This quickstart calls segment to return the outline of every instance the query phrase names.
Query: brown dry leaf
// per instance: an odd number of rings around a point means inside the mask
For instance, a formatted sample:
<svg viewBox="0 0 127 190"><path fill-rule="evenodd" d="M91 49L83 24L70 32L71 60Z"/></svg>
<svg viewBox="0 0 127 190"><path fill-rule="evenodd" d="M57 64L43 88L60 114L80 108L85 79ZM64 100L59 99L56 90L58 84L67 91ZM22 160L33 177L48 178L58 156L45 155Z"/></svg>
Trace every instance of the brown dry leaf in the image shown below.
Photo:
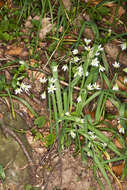
<svg viewBox="0 0 127 190"><path fill-rule="evenodd" d="M125 12L125 8L124 10L122 6L120 6L117 17L120 18Z"/></svg>
<svg viewBox="0 0 127 190"><path fill-rule="evenodd" d="M0 3L0 8L1 8L5 5L5 1L3 0L1 0Z"/></svg>
<svg viewBox="0 0 127 190"><path fill-rule="evenodd" d="M116 147L122 149L123 147L119 140L116 138L114 140L114 145L115 143Z"/></svg>
<svg viewBox="0 0 127 190"><path fill-rule="evenodd" d="M121 176L124 168L125 162L123 161L119 164L111 167L112 171L114 172L116 176Z"/></svg>
<svg viewBox="0 0 127 190"><path fill-rule="evenodd" d="M115 4L112 6L112 10L111 8L112 14L111 12L112 16L110 18L109 22L112 23L114 19L114 17L116 13L116 10L117 8ZM125 11L121 5L118 11L117 18L120 18L125 12Z"/></svg>
<svg viewBox="0 0 127 190"><path fill-rule="evenodd" d="M16 45L13 46L13 45L8 49L10 50L8 50L4 53L7 55L15 55L16 56L21 55L21 54L23 50L23 48L18 46L14 46Z"/></svg>
<svg viewBox="0 0 127 190"><path fill-rule="evenodd" d="M86 3L90 3L90 4L95 6L103 0L85 0ZM114 3L110 2L107 2L103 5L110 7L114 6Z"/></svg>
<svg viewBox="0 0 127 190"><path fill-rule="evenodd" d="M120 90L122 90L126 91L127 90L127 86L126 86L122 83L124 83L124 77L123 76L119 76L119 77L116 81L117 84Z"/></svg>
<svg viewBox="0 0 127 190"><path fill-rule="evenodd" d="M70 10L71 6L71 1L69 0L62 0L64 7L68 10Z"/></svg>
<svg viewBox="0 0 127 190"><path fill-rule="evenodd" d="M39 37L41 40L46 36L46 34L50 32L52 28L52 24L50 22L50 18L46 17L47 18L43 18L42 21L42 29L40 30Z"/></svg>

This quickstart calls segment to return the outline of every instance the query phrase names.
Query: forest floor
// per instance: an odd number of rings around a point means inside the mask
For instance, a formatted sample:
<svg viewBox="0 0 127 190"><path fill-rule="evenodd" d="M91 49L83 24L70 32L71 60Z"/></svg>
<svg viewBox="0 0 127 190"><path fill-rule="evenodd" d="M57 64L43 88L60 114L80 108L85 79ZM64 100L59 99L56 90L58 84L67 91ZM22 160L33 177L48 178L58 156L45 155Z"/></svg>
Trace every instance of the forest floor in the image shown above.
<svg viewBox="0 0 127 190"><path fill-rule="evenodd" d="M32 151L32 157L34 168L34 173L30 182L23 188L26 190L106 190L126 190L127 183L126 178L127 171L126 166L127 159L126 154L127 133L126 129L127 123L127 76L127 5L125 1L108 2L91 0L89 1L72 1L68 0L59 2L54 0L52 1L38 1L31 3L24 1L19 3L15 0L12 7L8 7L4 2L0 4L0 100L1 104L7 105L8 110L11 114L11 119L16 120L15 113L20 115L25 121L29 128L28 130L20 129L16 128L13 132L7 132L14 138L16 133L24 132ZM1 190L4 182L2 171L6 174L6 170L0 170L1 186ZM2 125L4 114L0 108L0 124ZM100 142L106 144L107 148L102 147ZM88 125L86 132L82 127ZM14 186L9 189L17 190Z"/></svg>

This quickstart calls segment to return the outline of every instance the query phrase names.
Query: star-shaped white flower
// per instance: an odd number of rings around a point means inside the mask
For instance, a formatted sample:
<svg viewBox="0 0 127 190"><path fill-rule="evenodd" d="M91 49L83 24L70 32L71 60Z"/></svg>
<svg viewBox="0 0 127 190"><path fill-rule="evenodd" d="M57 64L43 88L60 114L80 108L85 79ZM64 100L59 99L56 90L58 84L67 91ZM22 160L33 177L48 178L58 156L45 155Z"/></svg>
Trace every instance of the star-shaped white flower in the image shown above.
<svg viewBox="0 0 127 190"><path fill-rule="evenodd" d="M125 42L121 44L120 45L120 46L123 51L127 49L127 43Z"/></svg>
<svg viewBox="0 0 127 190"><path fill-rule="evenodd" d="M78 103L82 101L81 97L80 95L77 99L77 101Z"/></svg>
<svg viewBox="0 0 127 190"><path fill-rule="evenodd" d="M44 76L44 78L40 78L39 81L44 84L45 82L46 84L47 80Z"/></svg>
<svg viewBox="0 0 127 190"><path fill-rule="evenodd" d="M53 72L57 72L57 67L59 66L53 66Z"/></svg>
<svg viewBox="0 0 127 190"><path fill-rule="evenodd" d="M74 74L74 78L75 77L79 75L81 78L83 74L83 69L82 65L78 67L77 70L78 71Z"/></svg>
<svg viewBox="0 0 127 190"><path fill-rule="evenodd" d="M105 68L101 65L99 65L99 72L104 72L105 70Z"/></svg>
<svg viewBox="0 0 127 190"><path fill-rule="evenodd" d="M113 86L112 90L119 90L119 88L117 84L117 83Z"/></svg>
<svg viewBox="0 0 127 190"><path fill-rule="evenodd" d="M97 58L94 58L91 63L92 66L98 67L99 66L99 62Z"/></svg>
<svg viewBox="0 0 127 190"><path fill-rule="evenodd" d="M86 78L89 74L88 70L85 75Z"/></svg>
<svg viewBox="0 0 127 190"><path fill-rule="evenodd" d="M85 120L83 119L81 119L81 123L84 123Z"/></svg>
<svg viewBox="0 0 127 190"><path fill-rule="evenodd" d="M71 129L70 134L73 139L76 137L76 133L74 133L73 129L72 131Z"/></svg>
<svg viewBox="0 0 127 190"><path fill-rule="evenodd" d="M88 85L87 86L88 91L89 90L93 90L94 89L91 83Z"/></svg>
<svg viewBox="0 0 127 190"><path fill-rule="evenodd" d="M43 99L46 99L46 92L44 91L41 95L42 100Z"/></svg>
<svg viewBox="0 0 127 190"><path fill-rule="evenodd" d="M113 65L114 68L119 68L120 67L120 63L116 61L115 62Z"/></svg>
<svg viewBox="0 0 127 190"><path fill-rule="evenodd" d="M68 116L71 114L68 112L66 112L65 115Z"/></svg>
<svg viewBox="0 0 127 190"><path fill-rule="evenodd" d="M25 65L25 61L21 60L20 59L19 64L24 65Z"/></svg>
<svg viewBox="0 0 127 190"><path fill-rule="evenodd" d="M52 92L56 91L56 89L54 85L52 83L48 88L48 93L54 93Z"/></svg>
<svg viewBox="0 0 127 190"><path fill-rule="evenodd" d="M94 135L94 132L90 131L88 133L93 141L96 137L96 135Z"/></svg>
<svg viewBox="0 0 127 190"><path fill-rule="evenodd" d="M101 89L97 83L96 82L93 84L93 88L98 90Z"/></svg>
<svg viewBox="0 0 127 190"><path fill-rule="evenodd" d="M89 52L91 51L91 47L89 46L84 46L84 49Z"/></svg>
<svg viewBox="0 0 127 190"><path fill-rule="evenodd" d="M86 43L87 47L91 41L90 39L84 38L84 42Z"/></svg>
<svg viewBox="0 0 127 190"><path fill-rule="evenodd" d="M127 83L127 77L125 75L124 80L124 84Z"/></svg>
<svg viewBox="0 0 127 190"><path fill-rule="evenodd" d="M15 94L19 94L23 91L22 90L21 88L17 88L16 90L15 88Z"/></svg>
<svg viewBox="0 0 127 190"><path fill-rule="evenodd" d="M98 47L98 51L103 51L102 45L99 45Z"/></svg>
<svg viewBox="0 0 127 190"><path fill-rule="evenodd" d="M78 53L78 49L75 49L72 51L73 55L77 55Z"/></svg>
<svg viewBox="0 0 127 190"><path fill-rule="evenodd" d="M49 82L51 83L55 83L57 79L55 79L52 77L53 78L49 78Z"/></svg>
<svg viewBox="0 0 127 190"><path fill-rule="evenodd" d="M73 58L73 62L77 63L78 61L79 63L80 58L76 56L74 57Z"/></svg>
<svg viewBox="0 0 127 190"><path fill-rule="evenodd" d="M120 133L124 134L125 132L124 128L122 127L119 128L119 133Z"/></svg>
<svg viewBox="0 0 127 190"><path fill-rule="evenodd" d="M63 71L67 71L68 70L68 66L66 65L65 64L62 68Z"/></svg>
<svg viewBox="0 0 127 190"><path fill-rule="evenodd" d="M27 93L30 91L28 90L32 87L30 85L24 84L22 81L20 88L21 86L22 91L23 90Z"/></svg>

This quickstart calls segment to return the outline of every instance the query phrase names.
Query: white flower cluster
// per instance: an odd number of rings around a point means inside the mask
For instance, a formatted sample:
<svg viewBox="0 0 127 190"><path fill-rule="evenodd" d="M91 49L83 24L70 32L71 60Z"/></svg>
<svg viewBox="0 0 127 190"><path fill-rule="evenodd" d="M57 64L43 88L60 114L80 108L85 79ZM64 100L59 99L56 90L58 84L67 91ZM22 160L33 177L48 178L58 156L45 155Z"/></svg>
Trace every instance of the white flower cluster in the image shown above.
<svg viewBox="0 0 127 190"><path fill-rule="evenodd" d="M101 89L97 83L96 82L93 84L89 83L91 84L87 85L87 89L90 90L96 90L94 89L99 90Z"/></svg>
<svg viewBox="0 0 127 190"><path fill-rule="evenodd" d="M21 85L19 82L17 83L19 87L15 89L15 94L19 94L23 92L24 91L27 93L29 93L29 88L30 90L31 86L26 84L22 82Z"/></svg>
<svg viewBox="0 0 127 190"><path fill-rule="evenodd" d="M48 88L48 93L52 93L57 90L56 89L56 88L54 84L56 82L56 78L55 80L53 77L49 79L50 85Z"/></svg>
<svg viewBox="0 0 127 190"><path fill-rule="evenodd" d="M91 139L93 140L97 138L97 137L94 132L89 131L88 133Z"/></svg>

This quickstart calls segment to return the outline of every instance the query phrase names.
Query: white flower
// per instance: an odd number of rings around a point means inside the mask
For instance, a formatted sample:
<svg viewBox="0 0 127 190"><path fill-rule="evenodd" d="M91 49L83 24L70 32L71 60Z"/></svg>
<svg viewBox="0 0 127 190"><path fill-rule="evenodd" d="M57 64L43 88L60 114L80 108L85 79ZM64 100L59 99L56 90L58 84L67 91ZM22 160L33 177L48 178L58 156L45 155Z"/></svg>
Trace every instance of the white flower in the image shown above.
<svg viewBox="0 0 127 190"><path fill-rule="evenodd" d="M112 90L119 90L119 88L117 84L117 83L113 86Z"/></svg>
<svg viewBox="0 0 127 190"><path fill-rule="evenodd" d="M103 51L103 47L102 49L101 45L98 46L98 51Z"/></svg>
<svg viewBox="0 0 127 190"><path fill-rule="evenodd" d="M74 75L75 78L78 74L80 77L83 75L83 69L82 65L78 67L77 70L77 71Z"/></svg>
<svg viewBox="0 0 127 190"><path fill-rule="evenodd" d="M96 52L95 56L99 56L100 54L100 52Z"/></svg>
<svg viewBox="0 0 127 190"><path fill-rule="evenodd" d="M93 87L91 83L88 85L87 86L88 91L89 90L93 90Z"/></svg>
<svg viewBox="0 0 127 190"><path fill-rule="evenodd" d="M101 65L99 65L99 72L101 72L105 71L105 68Z"/></svg>
<svg viewBox="0 0 127 190"><path fill-rule="evenodd" d="M89 57L93 57L93 53L94 49L92 47L91 50L89 52Z"/></svg>
<svg viewBox="0 0 127 190"><path fill-rule="evenodd" d="M87 47L91 41L90 39L85 38L84 41L86 43Z"/></svg>
<svg viewBox="0 0 127 190"><path fill-rule="evenodd" d="M82 101L81 97L80 95L77 99L77 101L78 103Z"/></svg>
<svg viewBox="0 0 127 190"><path fill-rule="evenodd" d="M76 136L76 135L73 131L72 129L70 132L71 137L74 139Z"/></svg>
<svg viewBox="0 0 127 190"><path fill-rule="evenodd" d="M107 147L107 143L102 143L103 148L106 148Z"/></svg>
<svg viewBox="0 0 127 190"><path fill-rule="evenodd" d="M68 112L66 112L65 115L68 116L71 114Z"/></svg>
<svg viewBox="0 0 127 190"><path fill-rule="evenodd" d="M63 72L64 71L68 70L68 66L66 65L65 64L62 68Z"/></svg>
<svg viewBox="0 0 127 190"><path fill-rule="evenodd" d="M96 85L96 81L93 85L93 88L98 90L101 89L97 83Z"/></svg>
<svg viewBox="0 0 127 190"><path fill-rule="evenodd" d="M90 151L87 152L88 157L92 157L92 152Z"/></svg>
<svg viewBox="0 0 127 190"><path fill-rule="evenodd" d="M44 84L45 82L46 84L47 80L44 76L44 78L40 78L39 81Z"/></svg>
<svg viewBox="0 0 127 190"><path fill-rule="evenodd" d="M15 90L15 94L19 94L23 91L22 90L21 88L18 88Z"/></svg>
<svg viewBox="0 0 127 190"><path fill-rule="evenodd" d="M127 83L127 77L125 75L124 79L124 83Z"/></svg>
<svg viewBox="0 0 127 190"><path fill-rule="evenodd" d="M51 83L55 83L57 79L55 79L52 77L53 78L49 78L49 82Z"/></svg>
<svg viewBox="0 0 127 190"><path fill-rule="evenodd" d="M87 77L89 74L88 70L85 75Z"/></svg>
<svg viewBox="0 0 127 190"><path fill-rule="evenodd" d="M127 48L127 43L125 42L121 44L120 45L120 46L122 50L126 50Z"/></svg>
<svg viewBox="0 0 127 190"><path fill-rule="evenodd" d="M27 94L28 92L31 87L30 85L25 84L22 82L20 87L23 89L21 90L24 90Z"/></svg>
<svg viewBox="0 0 127 190"><path fill-rule="evenodd" d="M57 67L59 66L53 66L53 72L56 72L57 71Z"/></svg>
<svg viewBox="0 0 127 190"><path fill-rule="evenodd" d="M54 85L52 83L48 88L48 93L53 93L56 89Z"/></svg>
<svg viewBox="0 0 127 190"><path fill-rule="evenodd" d="M25 65L25 61L20 60L19 63L19 64L24 65Z"/></svg>
<svg viewBox="0 0 127 190"><path fill-rule="evenodd" d="M78 53L78 49L75 49L72 51L73 55L77 55Z"/></svg>
<svg viewBox="0 0 127 190"><path fill-rule="evenodd" d="M115 61L115 63L113 65L114 68L119 68L120 66L119 62Z"/></svg>
<svg viewBox="0 0 127 190"><path fill-rule="evenodd" d="M90 46L84 46L84 49L89 52L90 52L91 48Z"/></svg>
<svg viewBox="0 0 127 190"><path fill-rule="evenodd" d="M127 73L127 67L122 70L126 73Z"/></svg>
<svg viewBox="0 0 127 190"><path fill-rule="evenodd" d="M83 119L81 119L81 123L84 123L85 120Z"/></svg>
<svg viewBox="0 0 127 190"><path fill-rule="evenodd" d="M95 133L90 131L88 133L90 136L93 141L96 137L97 136L93 134Z"/></svg>
<svg viewBox="0 0 127 190"><path fill-rule="evenodd" d="M97 58L94 58L91 63L92 66L98 67L99 62Z"/></svg>
<svg viewBox="0 0 127 190"><path fill-rule="evenodd" d="M74 58L73 56L73 62L77 63L80 59L80 57L79 59L76 55Z"/></svg>
<svg viewBox="0 0 127 190"><path fill-rule="evenodd" d="M120 118L119 119L118 117L117 122L120 123Z"/></svg>
<svg viewBox="0 0 127 190"><path fill-rule="evenodd" d="M41 95L42 100L43 99L46 99L46 92L44 91Z"/></svg>
<svg viewBox="0 0 127 190"><path fill-rule="evenodd" d="M122 127L119 128L119 133L120 133L124 134L125 132L124 128Z"/></svg>

